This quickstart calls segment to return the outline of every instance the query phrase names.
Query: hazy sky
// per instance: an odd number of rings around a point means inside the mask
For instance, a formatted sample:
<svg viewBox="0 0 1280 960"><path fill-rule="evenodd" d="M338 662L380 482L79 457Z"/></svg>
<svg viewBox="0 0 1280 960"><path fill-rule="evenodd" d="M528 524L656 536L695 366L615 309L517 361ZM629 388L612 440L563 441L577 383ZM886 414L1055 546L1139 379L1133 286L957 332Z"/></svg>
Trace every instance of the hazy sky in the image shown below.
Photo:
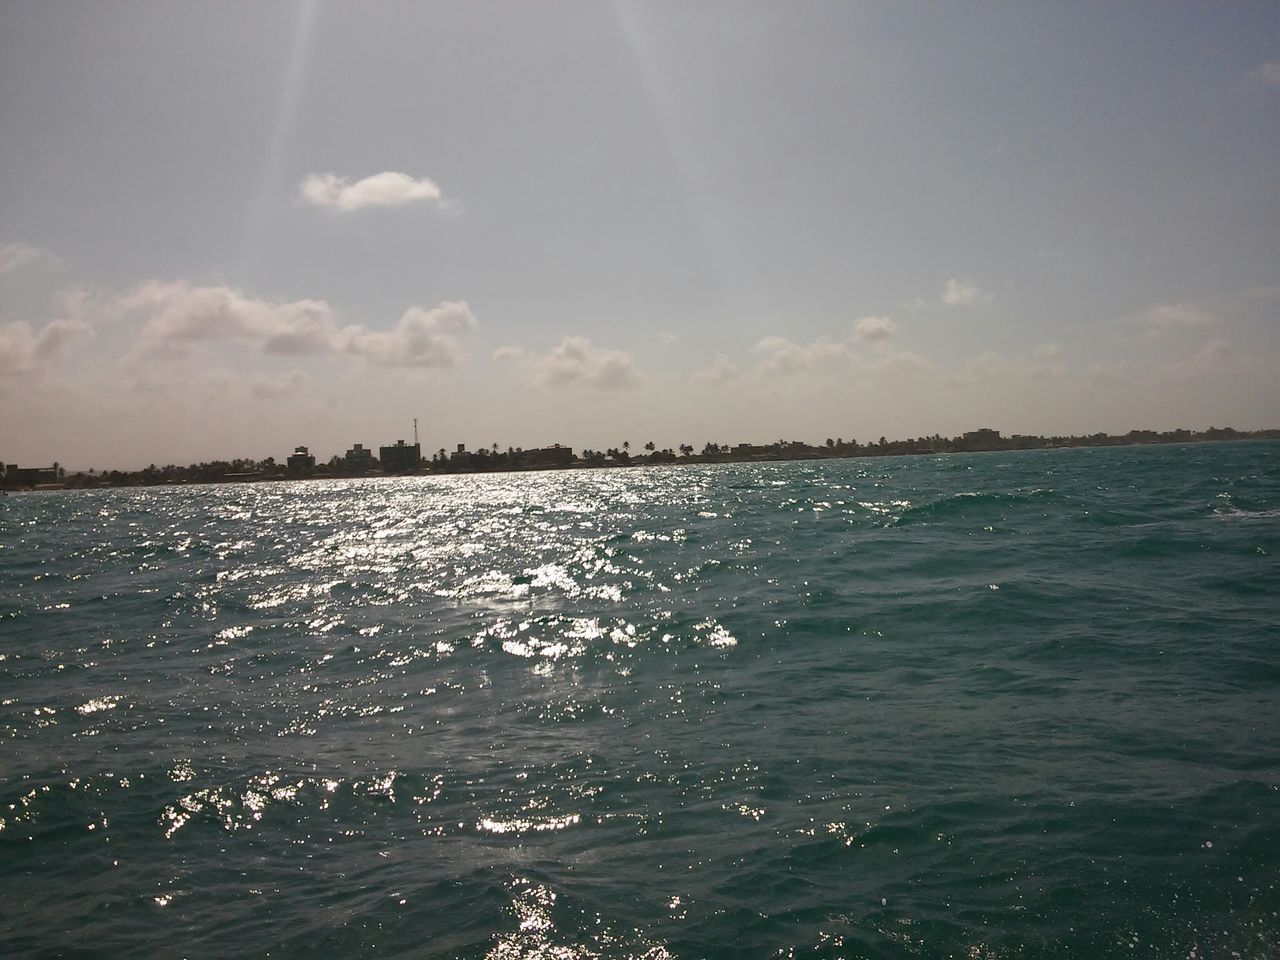
<svg viewBox="0 0 1280 960"><path fill-rule="evenodd" d="M320 456L409 437L417 415L423 444L608 446L952 434L984 425L1015 433L1280 424L1280 3L614 3L0 2L0 460L100 468L286 453L304 443Z"/></svg>

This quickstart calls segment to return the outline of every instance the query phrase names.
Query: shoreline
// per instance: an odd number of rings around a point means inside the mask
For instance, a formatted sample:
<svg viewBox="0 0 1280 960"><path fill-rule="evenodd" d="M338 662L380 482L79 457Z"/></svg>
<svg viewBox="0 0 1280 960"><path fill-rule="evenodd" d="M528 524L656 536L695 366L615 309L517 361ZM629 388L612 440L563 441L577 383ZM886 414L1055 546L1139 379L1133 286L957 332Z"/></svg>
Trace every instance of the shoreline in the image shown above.
<svg viewBox="0 0 1280 960"><path fill-rule="evenodd" d="M839 444L829 440L825 446L812 446L798 441L755 447L676 454L669 450L633 456L619 451L608 451L608 455L591 451L562 464L510 462L507 454L469 453L462 451L449 460L424 461L417 469L385 471L342 472L319 467L302 475L282 470L255 472L228 470L219 475L193 477L170 474L191 469L170 467L133 471L77 472L53 481L22 485L0 484L0 494L144 487L162 487L351 479L516 473L741 463L771 463L907 456L932 456L962 453L983 453L1280 440L1280 430L1240 431L1224 429L1180 435L1159 434L1154 436L1100 435L1081 437L998 437L987 442L941 437L864 444ZM216 469L217 465L242 466L245 460L201 465Z"/></svg>

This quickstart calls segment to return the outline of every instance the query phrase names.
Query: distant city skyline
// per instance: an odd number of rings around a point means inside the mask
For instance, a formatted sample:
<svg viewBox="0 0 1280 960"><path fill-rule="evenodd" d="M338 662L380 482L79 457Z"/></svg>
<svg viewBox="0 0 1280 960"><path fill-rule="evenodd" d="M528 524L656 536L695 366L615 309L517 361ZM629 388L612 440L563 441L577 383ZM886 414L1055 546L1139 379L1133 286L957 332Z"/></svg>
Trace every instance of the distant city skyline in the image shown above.
<svg viewBox="0 0 1280 960"><path fill-rule="evenodd" d="M333 451L409 438L417 416L423 452L485 445L592 447L758 442L773 438L953 436L983 426L1026 435L1280 426L1280 6L1189 3L1056 6L679 2L173 4L141 1L115 5L0 4L0 460L99 469L285 455L298 445Z"/></svg>

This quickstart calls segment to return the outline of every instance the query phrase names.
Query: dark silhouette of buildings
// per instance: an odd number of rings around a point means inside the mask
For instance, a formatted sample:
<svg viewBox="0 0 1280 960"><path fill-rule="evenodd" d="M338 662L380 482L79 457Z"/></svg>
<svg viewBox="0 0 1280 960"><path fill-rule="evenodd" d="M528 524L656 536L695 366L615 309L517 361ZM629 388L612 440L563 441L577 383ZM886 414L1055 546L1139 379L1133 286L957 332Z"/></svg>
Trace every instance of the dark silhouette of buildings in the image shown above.
<svg viewBox="0 0 1280 960"><path fill-rule="evenodd" d="M421 460L420 444L407 444L402 440L398 440L394 446L380 446L379 457L384 471L394 471L415 470L419 467Z"/></svg>
<svg viewBox="0 0 1280 960"><path fill-rule="evenodd" d="M376 465L371 450L366 448L360 443L355 443L352 448L348 449L343 459L342 467L345 472L352 473L360 473L369 471Z"/></svg>
<svg viewBox="0 0 1280 960"><path fill-rule="evenodd" d="M524 465L532 467L564 467L571 466L574 461L573 448L555 444L549 447L523 451L522 460Z"/></svg>
<svg viewBox="0 0 1280 960"><path fill-rule="evenodd" d="M873 442L828 438L823 445L783 439L770 443L729 445L707 441L699 454L691 443L661 450L651 441L643 445L646 453L631 455L629 442L605 451L585 449L576 457L573 448L557 444L528 450L494 444L469 452L462 443L451 456L441 447L427 464L422 463L419 444L401 442L381 448L383 473L420 473L498 472L568 468L626 468L637 465L698 464L959 453L1239 440L1280 440L1280 429L1240 431L1227 427L1194 431L1183 428L1160 432L1139 428L1117 436L1099 432L1085 436L1004 435L989 427L948 438L939 434L892 441L882 437ZM335 456L318 467L308 448L299 446L283 465L273 458L220 460L182 466L172 464L133 470L80 471L69 475L59 466L28 468L0 463L0 487L7 489L76 488L278 480L309 477L360 476L378 472L379 463L363 445L355 444L344 457Z"/></svg>
<svg viewBox="0 0 1280 960"><path fill-rule="evenodd" d="M47 484L57 484L66 473L55 463L49 467L33 467L27 468L21 467L16 464L0 465L0 485L8 487L34 487Z"/></svg>
<svg viewBox="0 0 1280 960"><path fill-rule="evenodd" d="M310 454L306 446L297 446L293 454L286 458L287 469L290 476L305 476L314 471L316 461L314 455Z"/></svg>

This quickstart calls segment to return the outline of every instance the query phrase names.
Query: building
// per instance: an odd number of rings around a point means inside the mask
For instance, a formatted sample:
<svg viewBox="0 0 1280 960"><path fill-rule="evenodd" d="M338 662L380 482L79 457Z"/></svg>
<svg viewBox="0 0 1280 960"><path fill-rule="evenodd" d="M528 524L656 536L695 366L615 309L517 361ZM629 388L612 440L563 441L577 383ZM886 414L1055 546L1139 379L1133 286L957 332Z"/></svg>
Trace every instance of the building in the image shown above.
<svg viewBox="0 0 1280 960"><path fill-rule="evenodd" d="M567 467L573 465L574 457L572 448L555 444L549 447L533 449L524 451L523 456L524 461L528 466L545 467Z"/></svg>
<svg viewBox="0 0 1280 960"><path fill-rule="evenodd" d="M352 448L348 449L344 457L342 466L345 471L352 472L364 472L372 469L375 465L372 451L366 448L360 443L356 443Z"/></svg>
<svg viewBox="0 0 1280 960"><path fill-rule="evenodd" d="M398 440L394 446L381 446L379 455L384 471L416 470L420 466L421 458L420 445L416 442L411 445L407 444L402 440Z"/></svg>
<svg viewBox="0 0 1280 960"><path fill-rule="evenodd" d="M50 467L23 468L15 464L9 464L3 471L3 485L11 487L33 487L43 484L53 484L59 482L62 472L56 464Z"/></svg>
<svg viewBox="0 0 1280 960"><path fill-rule="evenodd" d="M301 475L313 472L315 465L315 456L310 454L307 446L297 446L293 454L286 459L287 470L290 475Z"/></svg>
<svg viewBox="0 0 1280 960"><path fill-rule="evenodd" d="M999 431L989 428L981 428L977 430L965 432L956 445L957 450L988 450L999 449L1005 445Z"/></svg>

